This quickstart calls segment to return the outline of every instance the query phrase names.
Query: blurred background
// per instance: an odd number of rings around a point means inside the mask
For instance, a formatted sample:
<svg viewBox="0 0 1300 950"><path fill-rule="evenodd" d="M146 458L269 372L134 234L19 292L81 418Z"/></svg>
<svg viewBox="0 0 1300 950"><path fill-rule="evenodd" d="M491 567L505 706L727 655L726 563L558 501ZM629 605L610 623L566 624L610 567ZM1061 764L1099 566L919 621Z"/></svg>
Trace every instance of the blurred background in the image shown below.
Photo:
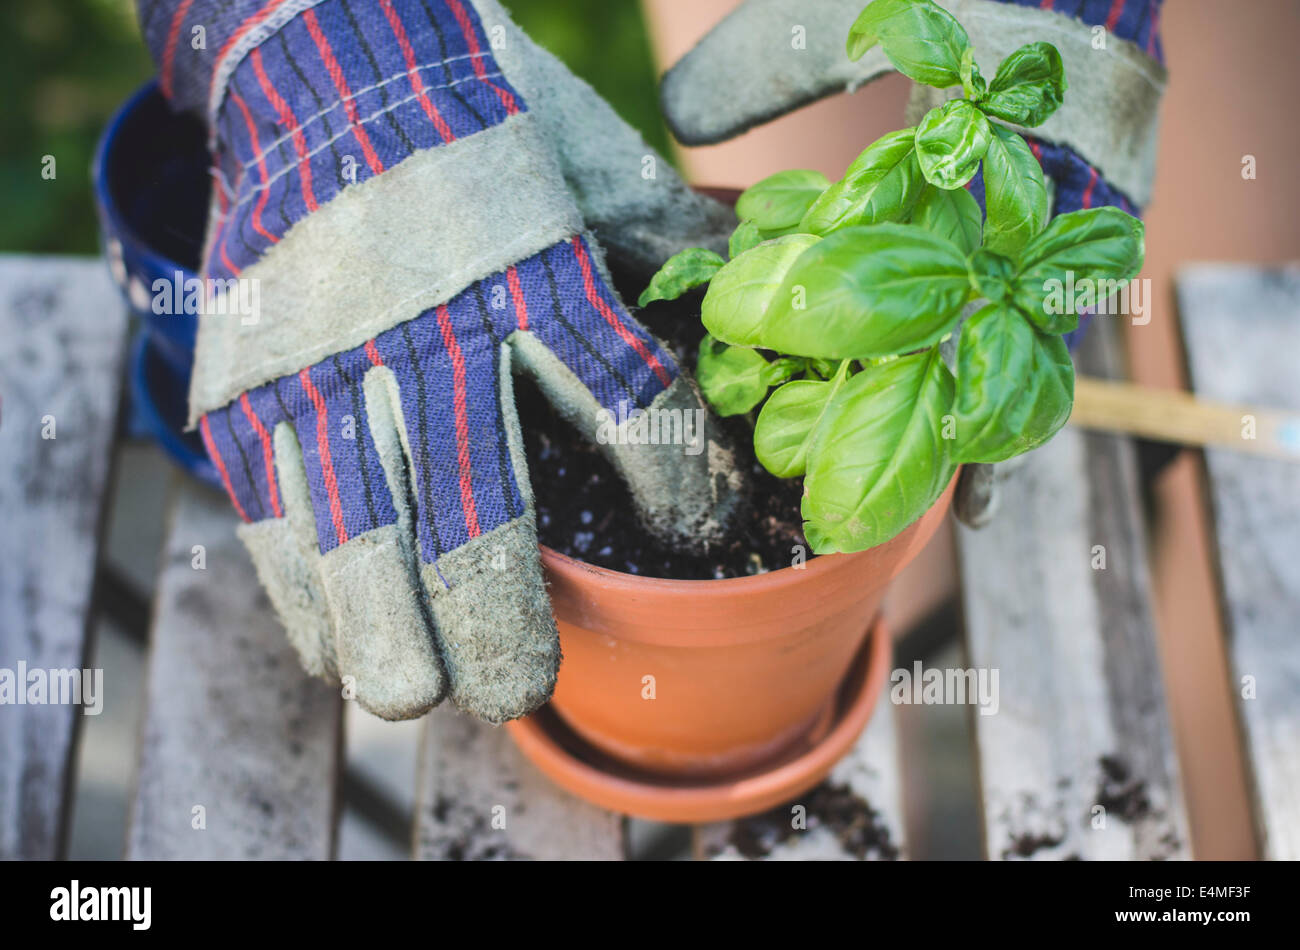
<svg viewBox="0 0 1300 950"><path fill-rule="evenodd" d="M1156 290L1150 325L1125 328L1132 378L1151 386L1183 388L1186 380L1173 295L1173 272L1187 262L1211 260L1273 262L1300 259L1300 185L1293 176L1300 135L1291 96L1300 83L1300 3L1295 0L1181 0L1166 5L1161 22L1171 81L1163 108L1160 161L1154 201L1146 216L1148 253L1145 271ZM91 254L98 251L89 170L95 142L112 111L152 73L129 0L0 0L0 66L5 102L0 124L0 252ZM734 0L503 0L523 27L596 87L630 123L698 183L742 187L780 168L813 166L836 178L867 142L899 125L908 84L897 75L807 109L721 146L674 151L657 110L656 77L732 8ZM1197 858L1254 857L1245 780L1228 685L1198 466L1193 452L1180 452L1151 480L1150 532L1162 656ZM105 714L87 720L81 747L71 856L118 858L136 755L144 651L151 591L163 528L157 513L172 471L155 446L123 442L107 539L107 570L129 591L98 630L96 665L105 667ZM965 708L901 707L903 727L929 755L908 761L908 822L914 857L978 857L979 822ZM349 768L340 851L342 857L404 857L414 780L417 723L387 724L363 715L349 718ZM897 586L889 606L903 665L915 657L936 665L962 665L951 537L943 532ZM646 853L672 857L683 840L672 828L642 827ZM36 174L44 155L58 155L58 177L44 182ZM1255 155L1259 179L1244 182L1239 171L1244 155Z"/></svg>

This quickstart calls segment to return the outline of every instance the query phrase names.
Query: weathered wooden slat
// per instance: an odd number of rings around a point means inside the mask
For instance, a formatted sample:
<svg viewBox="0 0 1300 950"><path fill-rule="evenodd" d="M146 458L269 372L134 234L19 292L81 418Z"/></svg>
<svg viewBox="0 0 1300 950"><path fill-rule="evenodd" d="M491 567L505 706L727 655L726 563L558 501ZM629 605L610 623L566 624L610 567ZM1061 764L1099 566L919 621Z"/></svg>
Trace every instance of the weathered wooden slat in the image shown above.
<svg viewBox="0 0 1300 950"><path fill-rule="evenodd" d="M505 729L491 727L444 705L428 716L420 769L414 845L415 858L427 860L539 859L548 860L621 860L627 855L623 818L582 801L559 788L528 762L514 745Z"/></svg>
<svg viewBox="0 0 1300 950"><path fill-rule="evenodd" d="M130 817L127 857L139 859L326 859L334 855L341 743L341 699L338 691L302 673L298 660L256 579L250 560L233 532L237 519L225 498L188 480L177 485L158 583L147 682L148 697L139 774ZM204 569L195 567L201 545Z"/></svg>
<svg viewBox="0 0 1300 950"><path fill-rule="evenodd" d="M1067 428L1009 472L1001 487L1001 510L991 524L980 531L958 530L969 663L976 669L998 670L998 712L973 715L984 810L986 850L990 858L1159 859L1189 857L1186 817L1163 693L1133 447L1126 439ZM1113 326L1098 319L1077 362L1094 375L1111 376L1118 362L1113 350Z"/></svg>
<svg viewBox="0 0 1300 950"><path fill-rule="evenodd" d="M79 670L84 666L88 612L99 539L100 517L117 417L127 325L125 309L100 260L0 256L0 525L0 670L16 678L21 662L30 670ZM72 752L80 709L71 705L9 705L18 697L9 694L0 707L0 859L52 859L62 852ZM22 691L27 684L10 682Z"/></svg>
<svg viewBox="0 0 1300 950"><path fill-rule="evenodd" d="M757 816L733 821L700 825L695 830L694 852L697 859L724 860L893 860L907 857L900 771L897 752L895 710L889 698L887 684L872 717L858 742L822 783L791 802Z"/></svg>
<svg viewBox="0 0 1300 950"><path fill-rule="evenodd" d="M1215 449L1204 452L1214 519L1222 599L1245 743L1252 770L1257 829L1265 858L1300 860L1300 465ZM1178 300L1191 381L1198 396L1300 411L1300 267L1268 269L1243 265L1216 265L1185 270L1178 277ZM1250 420L1242 418L1242 436L1250 436ZM1300 446L1300 430L1285 434Z"/></svg>

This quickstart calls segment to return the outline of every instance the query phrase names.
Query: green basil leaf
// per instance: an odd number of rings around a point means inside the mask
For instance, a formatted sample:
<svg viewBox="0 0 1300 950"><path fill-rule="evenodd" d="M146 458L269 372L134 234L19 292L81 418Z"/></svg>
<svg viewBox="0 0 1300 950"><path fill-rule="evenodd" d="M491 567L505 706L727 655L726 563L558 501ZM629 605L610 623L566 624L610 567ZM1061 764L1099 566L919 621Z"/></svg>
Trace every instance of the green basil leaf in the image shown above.
<svg viewBox="0 0 1300 950"><path fill-rule="evenodd" d="M763 377L769 386L775 386L784 383L797 373L806 370L806 361L800 358L790 357L783 357L768 363L763 372Z"/></svg>
<svg viewBox="0 0 1300 950"><path fill-rule="evenodd" d="M1111 296L1140 271L1144 260L1144 229L1141 221L1111 206L1076 211L1055 217L1043 232L1034 238L1022 249L1017 261L1019 269L1015 282L1014 302L1045 333L1068 333L1078 325L1078 311Z"/></svg>
<svg viewBox="0 0 1300 950"><path fill-rule="evenodd" d="M1048 194L1041 167L1025 140L1016 132L994 124L992 141L984 158L984 176L987 216L984 232L984 246L1001 254L1013 255L1019 252L1029 240L1042 231L1049 217Z"/></svg>
<svg viewBox="0 0 1300 950"><path fill-rule="evenodd" d="M764 238L754 221L742 220L730 237L728 251L730 259L735 259L748 250L762 242Z"/></svg>
<svg viewBox="0 0 1300 950"><path fill-rule="evenodd" d="M1005 257L982 247L970 257L970 266L973 282L981 297L991 302L999 302L1013 294L1015 286L1016 268L1013 262Z"/></svg>
<svg viewBox="0 0 1300 950"><path fill-rule="evenodd" d="M758 338L757 331L776 293L781 289L786 273L801 254L822 239L810 234L795 234L760 244L746 251L722 267L714 276L702 303L701 317L705 327L715 338L724 342L744 346L762 345Z"/></svg>
<svg viewBox="0 0 1300 950"><path fill-rule="evenodd" d="M767 395L770 385L766 378L769 362L754 349L731 346L706 335L699 346L696 378L706 399L720 416L731 416L749 412Z"/></svg>
<svg viewBox="0 0 1300 950"><path fill-rule="evenodd" d="M708 282L726 263L720 255L713 251L702 248L687 248L668 259L653 277L638 299L639 306L643 307L653 301L676 299L693 288Z"/></svg>
<svg viewBox="0 0 1300 950"><path fill-rule="evenodd" d="M752 219L760 230L767 231L778 231L798 225L809 207L829 186L828 180L821 172L813 170L787 170L769 176L744 191L737 201L736 212L741 219Z"/></svg>
<svg viewBox="0 0 1300 950"><path fill-rule="evenodd" d="M931 184L944 189L963 188L974 175L989 146L992 136L990 124L982 112L968 100L957 99L931 110L916 128L915 145L918 163L926 180Z"/></svg>
<svg viewBox="0 0 1300 950"><path fill-rule="evenodd" d="M891 355L930 346L953 328L971 289L966 257L955 244L913 225L881 224L840 230L805 250L785 273L782 288L769 297L769 308L747 342L787 354L834 359L859 359Z"/></svg>
<svg viewBox="0 0 1300 950"><path fill-rule="evenodd" d="M769 472L784 479L805 474L807 452L812 437L830 402L847 380L848 363L844 362L832 380L799 380L787 383L774 392L759 414L754 431L754 445L756 456Z"/></svg>
<svg viewBox="0 0 1300 950"><path fill-rule="evenodd" d="M968 47L963 55L959 72L964 93L966 98L977 103L987 95L987 86L974 59L974 51L973 47Z"/></svg>
<svg viewBox="0 0 1300 950"><path fill-rule="evenodd" d="M896 69L918 82L940 88L960 84L962 58L970 43L966 30L949 13L929 0L875 0L865 8L851 27L847 43L848 58L856 61L878 43Z"/></svg>
<svg viewBox="0 0 1300 950"><path fill-rule="evenodd" d="M831 403L816 430L808 451L802 508L805 534L816 553L859 551L886 542L922 515L944 491L955 470L942 435L944 416L950 412L954 395L954 380L935 347L867 370L849 380Z"/></svg>
<svg viewBox="0 0 1300 950"><path fill-rule="evenodd" d="M759 229L759 234L762 241L766 241L793 234L806 233L798 224L787 228L772 230Z"/></svg>
<svg viewBox="0 0 1300 950"><path fill-rule="evenodd" d="M825 235L844 227L902 220L910 213L925 184L914 151L914 129L907 129L884 136L866 148L849 167L841 180L833 184L814 201L800 223L800 229L809 233Z"/></svg>
<svg viewBox="0 0 1300 950"><path fill-rule="evenodd" d="M819 358L805 358L804 361L806 371L813 376L818 377L824 380L832 378L836 374L839 364L835 361Z"/></svg>
<svg viewBox="0 0 1300 950"><path fill-rule="evenodd" d="M954 409L955 433L951 454L955 461L991 463L1012 458L1048 441L1069 419L1073 402L1074 370L1067 347L1059 336L1041 333L1011 306L990 304L973 315L964 325L958 347L958 371Z"/></svg>
<svg viewBox="0 0 1300 950"><path fill-rule="evenodd" d="M980 103L980 108L990 115L1018 125L1030 127L1038 126L1057 110L1061 104L1067 85L1059 51L1051 43L1035 42L1021 47L1010 54L1000 65L988 89L988 94Z"/></svg>
<svg viewBox="0 0 1300 950"><path fill-rule="evenodd" d="M950 241L966 254L972 254L981 244L982 215L977 202L966 189L947 190L927 185L912 214L911 222L925 228L933 233Z"/></svg>

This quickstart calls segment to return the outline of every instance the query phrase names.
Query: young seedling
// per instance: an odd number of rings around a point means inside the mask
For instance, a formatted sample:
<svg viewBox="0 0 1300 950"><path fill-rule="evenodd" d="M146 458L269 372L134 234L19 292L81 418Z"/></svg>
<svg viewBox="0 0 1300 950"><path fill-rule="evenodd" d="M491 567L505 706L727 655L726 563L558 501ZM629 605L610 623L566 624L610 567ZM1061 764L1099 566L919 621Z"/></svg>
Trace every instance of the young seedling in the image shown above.
<svg viewBox="0 0 1300 950"><path fill-rule="evenodd" d="M805 478L802 514L807 539L817 553L860 551L891 539L937 501L960 463L1004 461L1044 443L1068 420L1073 403L1074 371L1062 334L1077 328L1077 311L1047 304L1050 287L1072 275L1116 290L1139 272L1144 255L1142 222L1110 206L1050 217L1048 192L1040 166L1022 135L1003 123L1037 127L1058 108L1067 87L1060 56L1049 42L1029 43L1006 57L988 83L981 75L966 31L932 0L873 0L855 21L848 37L848 55L855 60L878 43L896 68L917 82L944 89L960 86L963 94L930 111L916 126L886 135L866 148L837 183L807 169L780 172L747 189L736 204L742 222L731 239L728 260L708 250L688 249L668 260L639 299L642 306L707 284L697 376L706 398L723 416L758 412L754 427L755 455L776 476ZM983 166L986 213L964 187ZM959 333L953 368L941 357L939 343ZM983 305L963 323L962 315L973 301Z"/></svg>

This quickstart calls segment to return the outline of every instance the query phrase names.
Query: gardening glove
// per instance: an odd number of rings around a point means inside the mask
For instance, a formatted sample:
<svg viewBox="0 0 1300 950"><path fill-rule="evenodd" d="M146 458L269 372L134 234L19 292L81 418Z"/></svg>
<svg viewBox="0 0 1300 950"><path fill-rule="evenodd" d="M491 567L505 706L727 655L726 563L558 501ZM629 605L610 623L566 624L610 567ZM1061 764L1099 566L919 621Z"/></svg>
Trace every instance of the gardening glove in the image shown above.
<svg viewBox="0 0 1300 950"><path fill-rule="evenodd" d="M1158 107L1167 80L1158 28L1161 0L1011 0L937 0L967 29L983 76L993 76L1004 56L1025 44L1046 39L1060 50L1070 90L1062 106L1038 128L1022 131L1041 165L1054 195L1052 212L1059 214L1109 203L1137 216L1150 198L1155 165ZM894 69L878 44L855 62L848 58L845 47L850 27L868 0L747 0L696 44L663 78L660 95L668 123L678 139L688 145L715 144L825 96L855 88ZM987 524L996 509L998 477L989 465L964 465L954 497L954 510L969 526ZM943 90L916 84L908 110L908 121L914 125L929 109L961 94L961 87ZM982 172L968 186L983 206ZM1072 347L1084 329L1084 323L1065 339Z"/></svg>
<svg viewBox="0 0 1300 950"><path fill-rule="evenodd" d="M526 714L550 697L560 661L559 643L540 568L533 502L512 394L512 369L530 374L560 413L604 446L649 530L678 547L701 546L721 536L735 504L738 480L726 448L693 426L704 404L670 353L628 314L614 292L595 233L634 270L646 275L679 248L699 244L723 248L735 217L718 204L696 197L597 94L524 36L494 0L181 0L141 1L142 29L158 61L160 85L176 107L198 111L208 123L214 187L202 271L218 293L201 317L189 409L243 523L238 531L306 669L349 688L364 707L389 720L419 716L449 694L460 708L494 724ZM631 444L614 425L636 409L651 410L680 444Z"/></svg>

